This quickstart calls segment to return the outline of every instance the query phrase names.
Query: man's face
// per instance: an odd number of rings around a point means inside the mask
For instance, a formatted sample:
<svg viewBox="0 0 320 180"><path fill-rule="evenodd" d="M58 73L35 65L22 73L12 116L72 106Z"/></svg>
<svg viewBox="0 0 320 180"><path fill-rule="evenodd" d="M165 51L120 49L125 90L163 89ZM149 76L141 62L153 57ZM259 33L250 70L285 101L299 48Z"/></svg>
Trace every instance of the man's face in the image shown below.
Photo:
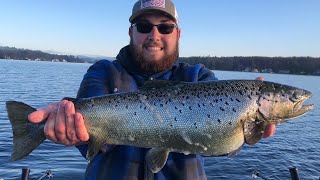
<svg viewBox="0 0 320 180"><path fill-rule="evenodd" d="M149 72L154 73L162 71L172 66L179 54L178 49L178 44L180 36L180 28L174 28L172 33L166 34L161 34L158 30L156 26L153 26L150 32L146 33L142 33L138 31L136 26L132 26L129 30L130 40L130 49L134 60L143 72ZM169 24L176 24L171 19L165 16L158 14L147 14L140 17L136 22L140 22L149 23L156 25L164 23Z"/></svg>

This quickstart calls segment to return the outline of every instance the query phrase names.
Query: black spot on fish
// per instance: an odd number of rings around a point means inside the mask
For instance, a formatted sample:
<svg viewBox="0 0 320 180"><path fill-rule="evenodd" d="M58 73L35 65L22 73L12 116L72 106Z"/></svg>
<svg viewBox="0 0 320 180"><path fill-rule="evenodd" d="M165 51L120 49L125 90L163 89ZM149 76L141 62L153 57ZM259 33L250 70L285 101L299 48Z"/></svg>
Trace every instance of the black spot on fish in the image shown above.
<svg viewBox="0 0 320 180"><path fill-rule="evenodd" d="M134 115L137 115L137 112L134 112Z"/></svg>
<svg viewBox="0 0 320 180"><path fill-rule="evenodd" d="M263 97L263 100L265 100L269 101L270 100L265 97Z"/></svg>
<svg viewBox="0 0 320 180"><path fill-rule="evenodd" d="M181 103L182 106L185 106L185 103Z"/></svg>
<svg viewBox="0 0 320 180"><path fill-rule="evenodd" d="M234 101L233 98L230 98L231 101Z"/></svg>
<svg viewBox="0 0 320 180"><path fill-rule="evenodd" d="M242 102L240 100L236 98L237 103L238 102Z"/></svg>
<svg viewBox="0 0 320 180"><path fill-rule="evenodd" d="M182 110L179 110L180 113L182 113Z"/></svg>
<svg viewBox="0 0 320 180"><path fill-rule="evenodd" d="M198 107L202 107L201 106L198 102Z"/></svg>
<svg viewBox="0 0 320 180"><path fill-rule="evenodd" d="M240 95L244 95L243 91L239 90L238 92Z"/></svg>
<svg viewBox="0 0 320 180"><path fill-rule="evenodd" d="M249 94L248 97L251 101L252 99L252 98Z"/></svg>
<svg viewBox="0 0 320 180"><path fill-rule="evenodd" d="M128 105L126 105L125 108L128 109Z"/></svg>
<svg viewBox="0 0 320 180"><path fill-rule="evenodd" d="M232 112L236 112L236 109L235 108L231 109L234 111Z"/></svg>
<svg viewBox="0 0 320 180"><path fill-rule="evenodd" d="M206 104L202 103L203 106L206 106L204 105Z"/></svg>
<svg viewBox="0 0 320 180"><path fill-rule="evenodd" d="M161 104L160 103L160 107L163 107L165 105Z"/></svg>
<svg viewBox="0 0 320 180"><path fill-rule="evenodd" d="M224 111L226 110L222 107L220 107L221 112L222 111Z"/></svg>
<svg viewBox="0 0 320 180"><path fill-rule="evenodd" d="M193 107L189 106L189 110L192 110L192 108Z"/></svg>
<svg viewBox="0 0 320 180"><path fill-rule="evenodd" d="M176 107L175 105L175 109L179 109Z"/></svg>
<svg viewBox="0 0 320 180"><path fill-rule="evenodd" d="M221 123L221 120L219 119L217 119L218 123Z"/></svg>
<svg viewBox="0 0 320 180"><path fill-rule="evenodd" d="M211 115L209 114L206 115L208 116L206 117L211 118Z"/></svg>
<svg viewBox="0 0 320 180"><path fill-rule="evenodd" d="M145 111L147 107L144 107L144 109Z"/></svg>
<svg viewBox="0 0 320 180"><path fill-rule="evenodd" d="M186 99L189 99L191 97L187 96L186 95Z"/></svg>
<svg viewBox="0 0 320 180"><path fill-rule="evenodd" d="M177 121L177 117L176 118L175 116L174 121Z"/></svg>
<svg viewBox="0 0 320 180"><path fill-rule="evenodd" d="M228 106L230 104L227 102L224 103Z"/></svg>
<svg viewBox="0 0 320 180"><path fill-rule="evenodd" d="M227 124L232 125L232 122L230 122Z"/></svg>

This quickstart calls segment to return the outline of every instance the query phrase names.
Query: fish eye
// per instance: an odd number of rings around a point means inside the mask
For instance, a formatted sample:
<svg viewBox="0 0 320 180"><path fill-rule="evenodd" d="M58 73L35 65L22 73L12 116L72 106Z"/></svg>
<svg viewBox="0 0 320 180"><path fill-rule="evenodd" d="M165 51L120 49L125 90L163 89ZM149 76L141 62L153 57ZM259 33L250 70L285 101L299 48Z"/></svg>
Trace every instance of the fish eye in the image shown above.
<svg viewBox="0 0 320 180"><path fill-rule="evenodd" d="M291 101L293 102L297 102L298 101L303 97L301 92L299 91L294 91L290 98Z"/></svg>

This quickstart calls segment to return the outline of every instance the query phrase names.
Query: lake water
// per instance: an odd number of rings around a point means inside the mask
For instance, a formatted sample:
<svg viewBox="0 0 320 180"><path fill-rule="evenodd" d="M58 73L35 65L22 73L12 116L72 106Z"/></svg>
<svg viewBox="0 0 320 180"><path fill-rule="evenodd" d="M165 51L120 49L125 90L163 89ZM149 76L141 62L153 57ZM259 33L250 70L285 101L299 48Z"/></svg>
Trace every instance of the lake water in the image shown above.
<svg viewBox="0 0 320 180"><path fill-rule="evenodd" d="M38 179L47 170L51 170L53 174L53 179L83 179L83 175L86 167L86 162L75 147L67 147L55 144L47 140L42 144L27 157L22 160L13 162L10 158L11 153L12 139L11 126L7 117L5 106L5 101L10 100L22 101L35 107L40 108L54 101L58 101L64 97L74 97L76 93L83 76L90 64L61 63L26 61L0 60L0 179L19 179L21 175L21 168L31 168L30 179ZM216 75L219 79L253 79L259 76L263 76L267 80L304 88L314 93L314 95L307 103L315 103L317 107L306 115L295 120L278 126L277 133L271 138L264 139L252 146L245 145L239 154L231 158L223 157L207 157L205 163L205 167L208 179L252 179L252 173L256 171L269 179L290 179L290 172L287 170L295 165L298 169L301 179L310 179L318 180L320 176L320 78L319 76L306 76L250 73L238 72L215 71Z"/></svg>

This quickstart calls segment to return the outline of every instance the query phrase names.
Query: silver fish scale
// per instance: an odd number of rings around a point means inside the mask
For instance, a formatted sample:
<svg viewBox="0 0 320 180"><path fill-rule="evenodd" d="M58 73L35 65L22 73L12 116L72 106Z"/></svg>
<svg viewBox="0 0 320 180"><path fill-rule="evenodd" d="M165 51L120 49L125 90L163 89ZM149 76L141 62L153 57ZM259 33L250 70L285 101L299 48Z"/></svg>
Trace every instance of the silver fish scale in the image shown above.
<svg viewBox="0 0 320 180"><path fill-rule="evenodd" d="M155 88L129 93L99 97L81 101L76 106L78 111L82 113L86 121L86 126L91 137L98 138L104 144L122 144L146 147L151 147L166 148L172 151L184 152L185 154L194 153L200 153L206 155L220 155L234 150L241 146L244 142L243 127L243 121L252 118L251 116L256 112L259 92L259 85L256 81L232 82L225 81L224 83L200 83L196 86L187 83L183 83L167 88Z"/></svg>

